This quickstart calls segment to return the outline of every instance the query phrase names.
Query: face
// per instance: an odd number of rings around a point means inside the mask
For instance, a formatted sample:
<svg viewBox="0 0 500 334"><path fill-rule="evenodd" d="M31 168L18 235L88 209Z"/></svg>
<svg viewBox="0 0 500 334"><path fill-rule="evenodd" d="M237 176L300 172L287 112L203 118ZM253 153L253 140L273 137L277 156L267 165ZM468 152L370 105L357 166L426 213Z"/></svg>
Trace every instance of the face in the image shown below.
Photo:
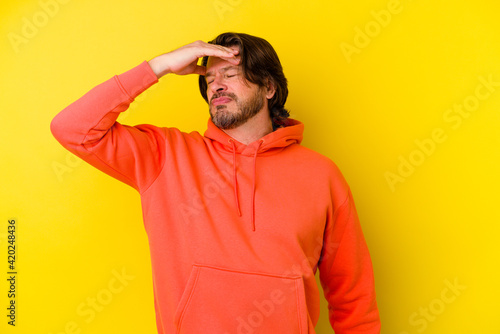
<svg viewBox="0 0 500 334"><path fill-rule="evenodd" d="M249 119L254 116L266 106L266 89L248 81L244 77L241 67L233 64L221 58L209 57L207 64L207 71L205 76L207 83L207 94L209 105L209 110L212 121L216 126L222 129L233 129L245 123Z"/></svg>

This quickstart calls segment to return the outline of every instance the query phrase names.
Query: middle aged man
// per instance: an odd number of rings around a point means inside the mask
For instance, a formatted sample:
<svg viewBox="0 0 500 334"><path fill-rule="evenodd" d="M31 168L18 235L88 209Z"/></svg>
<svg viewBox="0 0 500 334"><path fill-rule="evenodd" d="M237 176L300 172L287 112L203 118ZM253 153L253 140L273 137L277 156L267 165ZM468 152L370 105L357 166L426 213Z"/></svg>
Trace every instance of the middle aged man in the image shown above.
<svg viewBox="0 0 500 334"><path fill-rule="evenodd" d="M319 292L314 275L319 267L321 281L329 307L329 319L336 334L380 333L380 324L375 295L372 265L349 187L336 166L330 159L301 145L304 124L291 118L284 107L288 92L286 79L276 52L266 40L246 34L224 33L209 43L197 41L143 63L95 87L56 116L51 125L52 133L66 148L101 170L135 188L141 196L145 228L149 239L152 265L157 326L159 333L314 333L319 315ZM149 125L127 126L116 122L119 113L127 109L135 97L169 73L181 75L198 73L201 93L209 105L208 127L203 136L196 132L186 133L174 128ZM177 106L171 112L188 115L194 112L177 100Z"/></svg>

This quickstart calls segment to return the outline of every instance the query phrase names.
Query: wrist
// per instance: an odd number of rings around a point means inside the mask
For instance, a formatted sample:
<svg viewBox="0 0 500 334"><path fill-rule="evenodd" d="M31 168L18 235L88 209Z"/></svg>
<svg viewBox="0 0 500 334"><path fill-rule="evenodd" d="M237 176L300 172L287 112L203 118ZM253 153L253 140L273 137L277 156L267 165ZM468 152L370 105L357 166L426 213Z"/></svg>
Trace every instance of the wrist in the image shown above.
<svg viewBox="0 0 500 334"><path fill-rule="evenodd" d="M169 73L171 73L168 67L162 61L162 56L164 55L160 55L148 61L148 63L151 68L156 75L158 79L165 75Z"/></svg>

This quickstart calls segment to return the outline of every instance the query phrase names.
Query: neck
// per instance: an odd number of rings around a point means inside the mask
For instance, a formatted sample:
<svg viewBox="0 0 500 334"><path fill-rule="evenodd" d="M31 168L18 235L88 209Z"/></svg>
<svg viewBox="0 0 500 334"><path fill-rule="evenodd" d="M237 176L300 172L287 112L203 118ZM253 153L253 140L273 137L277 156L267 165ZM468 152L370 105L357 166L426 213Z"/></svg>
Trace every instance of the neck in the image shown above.
<svg viewBox="0 0 500 334"><path fill-rule="evenodd" d="M243 124L236 128L232 129L223 129L224 132L236 140L246 145L247 145L265 136L273 131L272 122L269 115L269 111L267 108L263 108L262 110Z"/></svg>

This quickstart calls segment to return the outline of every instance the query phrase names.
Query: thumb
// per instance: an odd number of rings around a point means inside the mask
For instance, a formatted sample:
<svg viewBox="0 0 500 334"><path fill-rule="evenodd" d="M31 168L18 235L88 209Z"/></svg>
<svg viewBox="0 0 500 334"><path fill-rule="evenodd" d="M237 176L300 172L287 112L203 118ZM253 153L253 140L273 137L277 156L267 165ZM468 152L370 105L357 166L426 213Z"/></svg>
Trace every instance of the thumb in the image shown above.
<svg viewBox="0 0 500 334"><path fill-rule="evenodd" d="M194 74L205 75L206 73L206 68L203 66L196 65L196 66L193 72Z"/></svg>

